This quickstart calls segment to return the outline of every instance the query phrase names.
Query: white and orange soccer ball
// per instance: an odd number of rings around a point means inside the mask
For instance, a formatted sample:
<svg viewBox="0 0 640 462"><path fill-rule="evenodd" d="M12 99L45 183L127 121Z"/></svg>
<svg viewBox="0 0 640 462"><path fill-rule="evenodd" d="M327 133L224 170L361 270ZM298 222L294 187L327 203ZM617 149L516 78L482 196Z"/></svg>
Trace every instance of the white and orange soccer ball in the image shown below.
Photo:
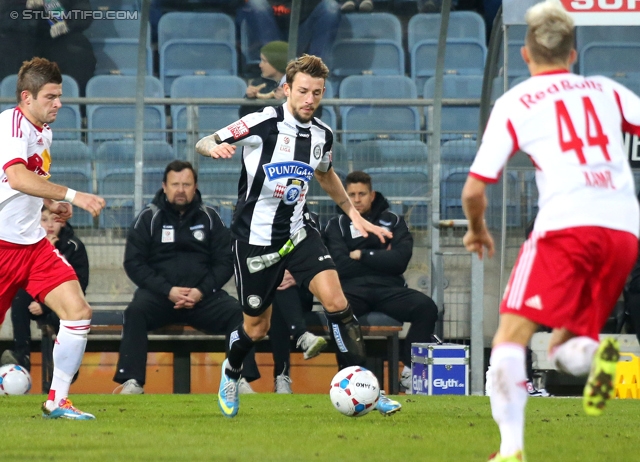
<svg viewBox="0 0 640 462"><path fill-rule="evenodd" d="M378 381L375 375L370 371L364 368L357 366L352 366L343 369L338 372L331 381L330 396L332 403L337 410L346 416L355 417L363 416L375 408L380 396L380 389Z"/></svg>
<svg viewBox="0 0 640 462"><path fill-rule="evenodd" d="M0 367L0 395L23 395L29 392L32 384L30 374L24 367L14 364L11 364Z"/></svg>

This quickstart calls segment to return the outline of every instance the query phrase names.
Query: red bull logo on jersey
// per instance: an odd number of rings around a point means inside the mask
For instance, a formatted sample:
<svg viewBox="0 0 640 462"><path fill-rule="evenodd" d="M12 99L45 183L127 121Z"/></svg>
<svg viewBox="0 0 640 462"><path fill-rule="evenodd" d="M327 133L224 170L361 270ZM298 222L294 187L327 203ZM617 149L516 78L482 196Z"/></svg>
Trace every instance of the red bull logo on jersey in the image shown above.
<svg viewBox="0 0 640 462"><path fill-rule="evenodd" d="M51 163L51 159L48 150L45 149L40 156L38 153L28 157L27 169L47 179L51 176L49 172Z"/></svg>
<svg viewBox="0 0 640 462"><path fill-rule="evenodd" d="M263 166L267 179L271 181L282 179L296 179L308 182L313 178L314 170L312 167L305 163L297 161L289 161L285 162L278 162L266 164Z"/></svg>

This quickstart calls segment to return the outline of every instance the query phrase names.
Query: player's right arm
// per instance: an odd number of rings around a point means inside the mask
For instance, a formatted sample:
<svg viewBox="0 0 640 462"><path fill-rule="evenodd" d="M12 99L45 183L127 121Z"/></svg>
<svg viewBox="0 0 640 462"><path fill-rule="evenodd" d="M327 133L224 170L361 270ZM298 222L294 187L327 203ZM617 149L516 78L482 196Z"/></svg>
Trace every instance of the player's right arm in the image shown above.
<svg viewBox="0 0 640 462"><path fill-rule="evenodd" d="M5 173L10 187L25 194L50 200L60 201L65 200L69 188L53 183L30 171L26 167L22 162L16 162L11 165L6 167ZM71 203L89 212L94 216L98 216L100 212L106 205L105 200L98 196L91 194L77 191Z"/></svg>

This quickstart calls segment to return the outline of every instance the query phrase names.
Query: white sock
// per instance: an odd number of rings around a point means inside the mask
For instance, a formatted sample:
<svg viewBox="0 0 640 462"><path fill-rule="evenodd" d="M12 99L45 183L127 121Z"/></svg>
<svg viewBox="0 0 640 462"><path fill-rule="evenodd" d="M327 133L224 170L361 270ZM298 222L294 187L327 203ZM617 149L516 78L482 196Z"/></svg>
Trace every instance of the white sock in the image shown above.
<svg viewBox="0 0 640 462"><path fill-rule="evenodd" d="M71 382L73 377L78 370L81 364L87 341L87 335L90 329L90 320L73 321L61 320L59 332L56 338L53 351L53 358L54 366L52 382L48 399L52 401L57 405L61 399L67 398Z"/></svg>
<svg viewBox="0 0 640 462"><path fill-rule="evenodd" d="M599 345L597 341L589 337L583 336L579 337L575 337L556 347L550 354L550 358L553 364L560 370L575 376L583 376L589 373L594 356Z"/></svg>
<svg viewBox="0 0 640 462"><path fill-rule="evenodd" d="M489 371L491 383L491 389L490 400L493 418L499 427L501 438L500 455L509 456L524 448L524 411L528 395L525 384L527 380L525 365L526 358L524 346L512 343L502 343L493 348L490 361L491 365Z"/></svg>

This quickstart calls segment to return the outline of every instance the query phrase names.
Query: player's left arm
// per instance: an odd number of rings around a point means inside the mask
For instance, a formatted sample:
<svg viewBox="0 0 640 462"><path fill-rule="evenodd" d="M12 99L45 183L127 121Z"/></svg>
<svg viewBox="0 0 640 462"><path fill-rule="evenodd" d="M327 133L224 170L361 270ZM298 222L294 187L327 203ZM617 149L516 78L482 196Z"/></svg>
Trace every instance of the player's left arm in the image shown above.
<svg viewBox="0 0 640 462"><path fill-rule="evenodd" d="M640 136L640 97L630 90L617 82L611 81L614 89L614 97L618 105L622 118L622 131L635 135Z"/></svg>
<svg viewBox="0 0 640 462"><path fill-rule="evenodd" d="M344 188L340 179L332 167L325 172L315 169L315 175L321 186L334 201L345 213L352 221L354 227L366 238L370 232L377 236L381 242L385 242L393 237L392 233L365 220L355 208L351 202Z"/></svg>

